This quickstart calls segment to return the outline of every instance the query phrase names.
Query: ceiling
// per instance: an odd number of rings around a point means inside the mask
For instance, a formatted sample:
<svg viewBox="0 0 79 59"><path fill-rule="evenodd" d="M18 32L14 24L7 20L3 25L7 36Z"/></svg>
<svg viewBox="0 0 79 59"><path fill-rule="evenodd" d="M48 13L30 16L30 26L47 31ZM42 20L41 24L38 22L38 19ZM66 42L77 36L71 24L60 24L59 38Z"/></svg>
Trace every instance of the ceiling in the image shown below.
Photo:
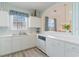
<svg viewBox="0 0 79 59"><path fill-rule="evenodd" d="M10 4L17 7L22 8L22 9L31 11L35 9L36 9L42 12L44 11L51 6L57 3L53 2L11 2L8 4Z"/></svg>

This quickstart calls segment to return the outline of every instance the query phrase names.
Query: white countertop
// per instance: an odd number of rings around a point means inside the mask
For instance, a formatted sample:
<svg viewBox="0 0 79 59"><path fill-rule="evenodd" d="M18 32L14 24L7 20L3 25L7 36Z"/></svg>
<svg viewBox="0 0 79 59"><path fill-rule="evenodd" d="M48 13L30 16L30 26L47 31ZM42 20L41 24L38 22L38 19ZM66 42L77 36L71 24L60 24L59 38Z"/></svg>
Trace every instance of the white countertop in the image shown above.
<svg viewBox="0 0 79 59"><path fill-rule="evenodd" d="M11 35L0 35L0 37L12 37L17 36L19 37L24 36L28 36L26 35L15 35L9 34Z"/></svg>
<svg viewBox="0 0 79 59"><path fill-rule="evenodd" d="M70 33L63 32L59 32L47 31L49 32L45 32L37 35L40 35L54 39L53 38L55 39L64 41L76 44L79 44L79 37L78 36L74 36Z"/></svg>
<svg viewBox="0 0 79 59"><path fill-rule="evenodd" d="M14 35L12 35L0 35L0 37L10 37Z"/></svg>

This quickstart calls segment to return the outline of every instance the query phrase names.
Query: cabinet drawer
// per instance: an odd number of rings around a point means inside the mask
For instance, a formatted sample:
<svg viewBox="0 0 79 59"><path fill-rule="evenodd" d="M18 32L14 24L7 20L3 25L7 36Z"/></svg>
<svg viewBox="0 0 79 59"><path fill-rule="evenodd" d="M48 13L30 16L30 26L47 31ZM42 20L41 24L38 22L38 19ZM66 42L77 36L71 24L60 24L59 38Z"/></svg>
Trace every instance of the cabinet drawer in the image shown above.
<svg viewBox="0 0 79 59"><path fill-rule="evenodd" d="M79 46L75 44L67 43L65 43L65 50L68 52L72 52L79 53Z"/></svg>

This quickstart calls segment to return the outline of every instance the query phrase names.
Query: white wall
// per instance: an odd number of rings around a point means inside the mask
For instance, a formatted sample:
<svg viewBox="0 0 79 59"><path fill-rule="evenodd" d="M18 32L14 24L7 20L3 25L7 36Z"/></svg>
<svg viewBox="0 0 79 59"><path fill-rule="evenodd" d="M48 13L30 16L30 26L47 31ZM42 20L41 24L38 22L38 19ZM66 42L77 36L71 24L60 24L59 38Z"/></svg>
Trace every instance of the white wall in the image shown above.
<svg viewBox="0 0 79 59"><path fill-rule="evenodd" d="M70 13L71 10L72 12L72 7L71 3L58 3L50 7L45 11L44 12L42 15L42 21L41 19L42 26L41 24L42 28L42 31L44 31L45 25L45 16L47 16L52 19L55 18L57 19L57 31L65 31L62 29L62 25L66 23L71 23L72 17ZM66 10L64 4L68 4L66 6ZM56 10L56 12L53 11Z"/></svg>

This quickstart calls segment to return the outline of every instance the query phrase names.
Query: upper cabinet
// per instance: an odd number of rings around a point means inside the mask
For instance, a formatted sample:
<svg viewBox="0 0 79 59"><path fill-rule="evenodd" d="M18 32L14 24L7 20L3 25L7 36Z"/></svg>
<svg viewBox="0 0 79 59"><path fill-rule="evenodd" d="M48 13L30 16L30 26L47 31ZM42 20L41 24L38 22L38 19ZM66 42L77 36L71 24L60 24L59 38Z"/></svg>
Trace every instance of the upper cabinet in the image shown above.
<svg viewBox="0 0 79 59"><path fill-rule="evenodd" d="M0 9L0 24L1 28L3 26L9 26L9 13L6 11L1 11Z"/></svg>
<svg viewBox="0 0 79 59"><path fill-rule="evenodd" d="M29 18L29 27L40 27L40 18L31 16Z"/></svg>

